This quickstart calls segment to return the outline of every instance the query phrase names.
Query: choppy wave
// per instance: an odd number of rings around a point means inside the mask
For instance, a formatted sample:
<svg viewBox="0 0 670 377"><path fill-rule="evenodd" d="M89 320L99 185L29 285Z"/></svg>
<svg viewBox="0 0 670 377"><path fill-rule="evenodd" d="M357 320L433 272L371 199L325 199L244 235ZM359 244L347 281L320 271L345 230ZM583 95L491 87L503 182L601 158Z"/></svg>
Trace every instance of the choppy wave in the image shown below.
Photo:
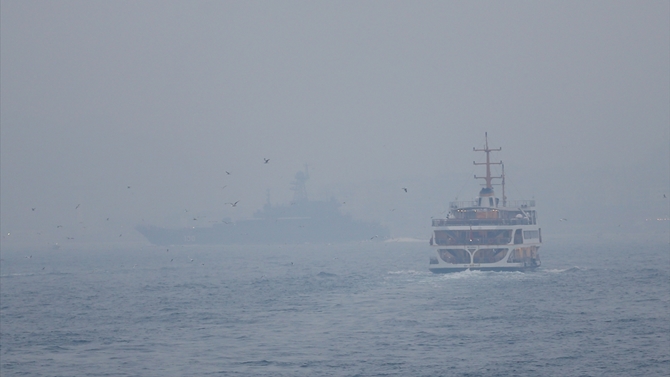
<svg viewBox="0 0 670 377"><path fill-rule="evenodd" d="M390 275L427 275L431 273L425 271L407 270L399 270L397 271L388 271L389 276Z"/></svg>
<svg viewBox="0 0 670 377"><path fill-rule="evenodd" d="M648 260L667 261L667 250L649 251L645 258L631 261L626 248L607 250L608 259L594 267L587 264L580 249L557 263L550 253L543 257L543 267L533 272L466 271L447 274L432 274L428 268L424 245L372 245L362 253L360 246L323 248L263 249L189 250L199 263L171 263L168 253L112 253L101 255L59 253L59 258L49 259L34 253L40 267L20 259L2 265L0 333L0 376L90 375L112 375L235 375L239 376L414 375L514 375L523 376L552 375L665 376L670 362L670 319L667 288L668 264L660 263L650 269ZM53 273L37 271L43 264ZM486 355L473 361L471 355Z"/></svg>

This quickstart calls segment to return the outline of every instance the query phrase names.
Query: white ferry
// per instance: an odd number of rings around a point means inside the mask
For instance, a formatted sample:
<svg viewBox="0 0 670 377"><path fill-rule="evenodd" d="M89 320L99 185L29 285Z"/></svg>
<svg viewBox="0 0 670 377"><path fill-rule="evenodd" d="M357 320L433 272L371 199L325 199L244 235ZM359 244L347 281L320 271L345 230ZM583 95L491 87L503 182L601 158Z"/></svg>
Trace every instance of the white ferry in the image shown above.
<svg viewBox="0 0 670 377"><path fill-rule="evenodd" d="M474 201L451 202L449 214L446 218L432 220L433 233L429 242L437 255L430 258L429 270L435 273L443 273L470 270L520 271L540 266L539 248L541 244L541 231L536 222L535 200L507 201L505 194L505 179L503 162L490 162L490 153L502 150L489 148L486 134L485 149L472 148L475 152L486 152L486 162L474 162L474 165L486 165L486 177L475 176L476 179L484 179L485 183ZM502 199L495 195L492 179L502 179ZM502 165L502 174L495 177L491 175L491 165Z"/></svg>

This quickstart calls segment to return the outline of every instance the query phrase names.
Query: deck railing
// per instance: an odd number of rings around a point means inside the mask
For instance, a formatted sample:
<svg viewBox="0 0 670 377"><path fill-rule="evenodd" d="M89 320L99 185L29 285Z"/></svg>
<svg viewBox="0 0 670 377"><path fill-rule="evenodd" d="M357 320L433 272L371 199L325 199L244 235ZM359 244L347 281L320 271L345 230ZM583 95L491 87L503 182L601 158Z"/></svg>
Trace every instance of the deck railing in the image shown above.
<svg viewBox="0 0 670 377"><path fill-rule="evenodd" d="M507 201L507 203L506 207L518 208L522 208L522 209L535 207L535 200L515 200L513 201Z"/></svg>
<svg viewBox="0 0 670 377"><path fill-rule="evenodd" d="M527 225L531 224L531 220L528 218L514 218L510 219L432 219L432 227L445 226L454 226L463 225L467 226L490 225Z"/></svg>
<svg viewBox="0 0 670 377"><path fill-rule="evenodd" d="M506 245L510 243L512 239L511 237L497 237L493 238L457 238L439 239L439 238L435 240L436 245L443 246L466 245Z"/></svg>
<svg viewBox="0 0 670 377"><path fill-rule="evenodd" d="M521 208L523 209L535 207L535 200L514 200L512 201L507 201L505 208ZM451 209L463 208L472 207L477 207L477 201L453 201L449 203Z"/></svg>

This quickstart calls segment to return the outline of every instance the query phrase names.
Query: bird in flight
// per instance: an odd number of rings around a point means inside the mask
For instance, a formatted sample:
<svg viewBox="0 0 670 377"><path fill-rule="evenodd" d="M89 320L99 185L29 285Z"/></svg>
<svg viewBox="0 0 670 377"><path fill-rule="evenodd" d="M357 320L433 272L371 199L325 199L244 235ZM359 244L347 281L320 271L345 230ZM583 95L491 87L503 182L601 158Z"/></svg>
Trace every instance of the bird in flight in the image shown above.
<svg viewBox="0 0 670 377"><path fill-rule="evenodd" d="M36 208L33 207L32 209L31 207L32 211L35 211Z"/></svg>
<svg viewBox="0 0 670 377"><path fill-rule="evenodd" d="M76 204L78 205L74 208L77 209L78 209L80 205L81 204Z"/></svg>
<svg viewBox="0 0 670 377"><path fill-rule="evenodd" d="M236 206L239 202L239 200L233 203L229 202L224 204L229 204L233 207L237 207Z"/></svg>
<svg viewBox="0 0 670 377"><path fill-rule="evenodd" d="M404 187L401 189L405 191L403 192L408 192L408 189L405 187Z"/></svg>
<svg viewBox="0 0 670 377"><path fill-rule="evenodd" d="M231 174L229 171L225 171L226 174L229 175Z"/></svg>
<svg viewBox="0 0 670 377"><path fill-rule="evenodd" d="M264 159L264 163L267 164L270 160L271 159L265 158Z"/></svg>
<svg viewBox="0 0 670 377"><path fill-rule="evenodd" d="M558 220L562 222L564 221L568 221L567 220L566 218L562 218Z"/></svg>

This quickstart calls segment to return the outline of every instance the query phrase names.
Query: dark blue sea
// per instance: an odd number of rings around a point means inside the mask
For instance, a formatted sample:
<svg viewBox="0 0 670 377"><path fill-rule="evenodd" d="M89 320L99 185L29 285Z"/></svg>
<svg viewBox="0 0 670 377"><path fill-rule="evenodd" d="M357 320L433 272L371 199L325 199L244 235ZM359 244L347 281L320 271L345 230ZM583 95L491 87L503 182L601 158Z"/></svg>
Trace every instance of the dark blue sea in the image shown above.
<svg viewBox="0 0 670 377"><path fill-rule="evenodd" d="M366 243L338 245L200 247L139 247L133 250L2 250L0 277L0 376L21 376L670 376L670 245L666 242L600 240L593 243L559 239L546 241L541 250L543 266L534 272L464 272L437 276L428 272L429 247L426 243Z"/></svg>

